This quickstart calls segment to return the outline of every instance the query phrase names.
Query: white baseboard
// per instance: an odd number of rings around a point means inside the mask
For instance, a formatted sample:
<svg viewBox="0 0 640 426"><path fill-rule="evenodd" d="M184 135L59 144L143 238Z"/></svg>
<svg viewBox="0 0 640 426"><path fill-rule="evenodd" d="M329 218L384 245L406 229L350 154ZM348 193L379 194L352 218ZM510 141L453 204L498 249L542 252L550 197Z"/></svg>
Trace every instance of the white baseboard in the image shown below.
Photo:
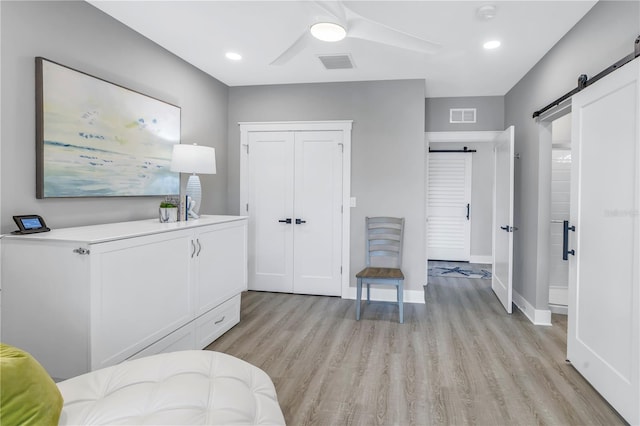
<svg viewBox="0 0 640 426"><path fill-rule="evenodd" d="M397 302L397 291L395 287L391 288L381 287L378 285L371 285L371 301ZM425 304L425 298L424 291L420 290L404 290L403 295L403 302L410 303ZM343 293L342 298L355 300L357 295L357 291L356 287L349 287L347 291ZM366 300L366 289L363 284L363 292L362 297Z"/></svg>
<svg viewBox="0 0 640 426"><path fill-rule="evenodd" d="M471 255L470 258L470 263L475 264L492 264L493 260L492 256Z"/></svg>
<svg viewBox="0 0 640 426"><path fill-rule="evenodd" d="M523 297L515 291L513 291L513 302L525 315L533 324L538 325L551 326L551 311L547 309L548 310L541 310L537 309L532 305Z"/></svg>
<svg viewBox="0 0 640 426"><path fill-rule="evenodd" d="M550 286L549 289L549 303L556 305L568 305L568 287Z"/></svg>
<svg viewBox="0 0 640 426"><path fill-rule="evenodd" d="M550 303L549 306L550 311L554 314L568 315L568 306L564 305L559 305Z"/></svg>

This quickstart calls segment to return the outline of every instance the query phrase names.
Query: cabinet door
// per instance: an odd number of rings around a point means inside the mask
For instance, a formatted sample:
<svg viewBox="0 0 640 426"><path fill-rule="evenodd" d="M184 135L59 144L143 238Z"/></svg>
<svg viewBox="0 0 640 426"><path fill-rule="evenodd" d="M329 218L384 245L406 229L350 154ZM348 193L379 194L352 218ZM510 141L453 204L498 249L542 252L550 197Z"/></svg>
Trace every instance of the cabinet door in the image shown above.
<svg viewBox="0 0 640 426"><path fill-rule="evenodd" d="M74 253L73 250L79 248L79 244L61 244L24 240L14 240L2 238L2 341L28 351L42 364L54 379L64 379L88 372L90 367L87 349L89 345L89 288L88 284L90 256Z"/></svg>
<svg viewBox="0 0 640 426"><path fill-rule="evenodd" d="M196 252L194 257L195 261L195 299L196 317L208 311L234 296L247 289L247 222L243 220L212 226L199 228L195 235Z"/></svg>
<svg viewBox="0 0 640 426"><path fill-rule="evenodd" d="M120 362L172 332L193 319L194 312L191 293L192 241L193 230L184 230L116 241L92 246L91 336L92 370Z"/></svg>

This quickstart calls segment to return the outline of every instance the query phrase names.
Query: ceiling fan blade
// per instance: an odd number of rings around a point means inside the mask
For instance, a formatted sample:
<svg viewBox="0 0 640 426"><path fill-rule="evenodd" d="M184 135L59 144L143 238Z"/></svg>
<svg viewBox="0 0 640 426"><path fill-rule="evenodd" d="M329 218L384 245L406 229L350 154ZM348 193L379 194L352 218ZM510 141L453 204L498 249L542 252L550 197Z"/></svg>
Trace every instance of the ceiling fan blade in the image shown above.
<svg viewBox="0 0 640 426"><path fill-rule="evenodd" d="M429 54L433 54L443 46L437 43L422 39L387 26L381 23L375 22L359 16L349 20L349 25L347 33L347 37L356 38L375 42L399 48Z"/></svg>
<svg viewBox="0 0 640 426"><path fill-rule="evenodd" d="M305 30L297 40L275 59L269 65L283 65L289 61L303 50L307 45L309 41L310 34L308 30Z"/></svg>
<svg viewBox="0 0 640 426"><path fill-rule="evenodd" d="M347 17L346 13L345 8L341 1L334 1L313 1L313 3L320 7L323 11L332 16L336 18L339 22L333 22L338 24L345 25L347 21Z"/></svg>

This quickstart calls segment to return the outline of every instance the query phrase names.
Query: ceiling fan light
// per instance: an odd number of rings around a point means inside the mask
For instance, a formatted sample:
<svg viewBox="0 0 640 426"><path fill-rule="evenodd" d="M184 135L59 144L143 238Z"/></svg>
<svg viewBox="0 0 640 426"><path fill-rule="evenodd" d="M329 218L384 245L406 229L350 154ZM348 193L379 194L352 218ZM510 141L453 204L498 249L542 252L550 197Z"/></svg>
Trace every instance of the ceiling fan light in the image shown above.
<svg viewBox="0 0 640 426"><path fill-rule="evenodd" d="M322 22L314 24L310 27L310 31L313 36L321 41L332 42L340 41L346 37L346 30L341 26L337 24L328 22Z"/></svg>
<svg viewBox="0 0 640 426"><path fill-rule="evenodd" d="M487 41L487 42L483 44L484 49L485 49L489 50L498 48L501 44L502 43L498 40L490 40L492 41Z"/></svg>

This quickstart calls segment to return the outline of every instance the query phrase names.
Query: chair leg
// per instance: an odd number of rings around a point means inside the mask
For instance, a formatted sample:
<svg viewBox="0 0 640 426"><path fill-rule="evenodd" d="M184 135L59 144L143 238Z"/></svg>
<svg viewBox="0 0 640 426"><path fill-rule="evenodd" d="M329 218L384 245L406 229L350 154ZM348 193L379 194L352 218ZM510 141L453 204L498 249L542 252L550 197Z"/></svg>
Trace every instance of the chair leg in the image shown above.
<svg viewBox="0 0 640 426"><path fill-rule="evenodd" d="M403 281L399 281L397 288L397 295L399 310L399 321L402 325L403 321Z"/></svg>
<svg viewBox="0 0 640 426"><path fill-rule="evenodd" d="M367 283L367 304L370 304L370 285L371 284Z"/></svg>
<svg viewBox="0 0 640 426"><path fill-rule="evenodd" d="M361 301L362 291L362 282L361 278L357 278L357 289L356 310L356 320L360 320Z"/></svg>

